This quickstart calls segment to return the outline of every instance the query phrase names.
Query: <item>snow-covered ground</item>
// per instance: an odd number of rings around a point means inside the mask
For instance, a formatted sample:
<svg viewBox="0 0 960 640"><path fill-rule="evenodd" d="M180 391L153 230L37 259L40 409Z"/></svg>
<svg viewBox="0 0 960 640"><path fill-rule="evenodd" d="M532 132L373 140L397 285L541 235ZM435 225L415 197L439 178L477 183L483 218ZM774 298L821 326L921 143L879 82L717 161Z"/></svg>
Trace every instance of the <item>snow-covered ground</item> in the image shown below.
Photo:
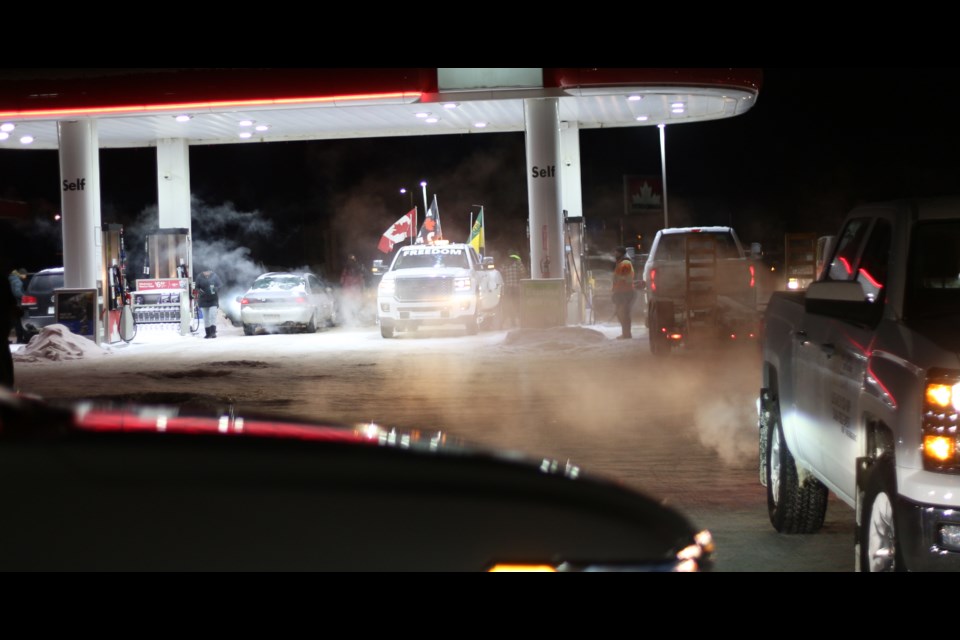
<svg viewBox="0 0 960 640"><path fill-rule="evenodd" d="M722 570L835 570L849 567L850 513L840 504L831 507L824 533L804 543L803 553L793 553L796 541L775 536L767 522L765 493L757 480L756 398L760 383L759 352L755 349L678 352L666 360L650 356L645 327L635 323L633 340L617 340L618 324L489 332L467 337L462 327L414 331L386 341L375 327L338 327L316 333L248 336L222 319L213 341L198 335L183 336L169 327L141 326L133 342L98 347L85 339L51 330L27 347L14 346L16 384L22 391L53 399L95 398L235 411L238 415L265 414L314 422L373 422L403 428L437 429L479 444L562 461L568 459L590 473L613 477L676 506L696 523L712 530L723 553L717 566Z"/></svg>
<svg viewBox="0 0 960 640"><path fill-rule="evenodd" d="M133 342L99 346L57 325L47 328L28 345L13 347L18 388L51 399L82 399L203 405L312 421L360 422L369 420L400 427L442 429L479 443L540 453L556 444L556 431L572 434L574 441L613 437L624 425L649 423L681 412L696 426L699 440L732 464L752 460L756 441L752 427L758 367L746 354L737 354L718 377L708 361L676 357L667 362L650 357L644 327L634 326L634 340L617 340L619 325L614 323L580 326L488 332L469 337L457 326L402 333L395 339L383 340L376 327L340 327L311 334L282 334L247 336L221 316L216 340L203 339L202 334L182 336L171 326L141 325Z"/></svg>

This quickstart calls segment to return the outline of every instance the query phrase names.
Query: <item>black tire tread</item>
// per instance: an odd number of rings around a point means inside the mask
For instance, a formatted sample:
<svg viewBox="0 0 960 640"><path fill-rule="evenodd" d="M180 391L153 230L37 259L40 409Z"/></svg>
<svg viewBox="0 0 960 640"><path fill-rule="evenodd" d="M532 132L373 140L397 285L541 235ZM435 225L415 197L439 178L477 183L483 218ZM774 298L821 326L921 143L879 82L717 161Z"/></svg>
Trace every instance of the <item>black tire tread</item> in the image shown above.
<svg viewBox="0 0 960 640"><path fill-rule="evenodd" d="M778 532L788 534L809 534L818 532L824 523L828 502L828 490L820 481L812 477L801 483L794 458L787 447L781 428L779 414L779 405L774 402L771 407L770 429L777 429L780 435L781 462L780 467L780 503L774 506L772 495L773 488L769 478L770 466L768 461L768 507L771 523Z"/></svg>

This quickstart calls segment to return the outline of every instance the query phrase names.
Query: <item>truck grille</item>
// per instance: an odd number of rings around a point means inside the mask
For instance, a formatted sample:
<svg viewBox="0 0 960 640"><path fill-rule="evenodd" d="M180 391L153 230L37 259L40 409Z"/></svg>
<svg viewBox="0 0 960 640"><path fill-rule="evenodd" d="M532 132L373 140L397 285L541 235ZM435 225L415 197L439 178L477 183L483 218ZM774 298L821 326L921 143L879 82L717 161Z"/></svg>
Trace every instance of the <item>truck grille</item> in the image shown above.
<svg viewBox="0 0 960 640"><path fill-rule="evenodd" d="M416 278L396 279L396 298L402 302L413 302L428 301L448 298L453 292L453 279L446 277L426 277L422 278Z"/></svg>

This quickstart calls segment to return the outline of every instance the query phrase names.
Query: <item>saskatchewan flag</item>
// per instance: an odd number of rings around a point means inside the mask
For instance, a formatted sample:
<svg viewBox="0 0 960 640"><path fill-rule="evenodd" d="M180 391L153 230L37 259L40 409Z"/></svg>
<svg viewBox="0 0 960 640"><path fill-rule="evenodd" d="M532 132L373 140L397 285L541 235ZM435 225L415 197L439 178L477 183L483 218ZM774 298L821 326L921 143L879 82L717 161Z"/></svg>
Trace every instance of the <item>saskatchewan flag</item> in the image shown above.
<svg viewBox="0 0 960 640"><path fill-rule="evenodd" d="M485 245L483 215L483 208L481 207L480 211L471 229L470 236L468 242L479 253L481 253Z"/></svg>

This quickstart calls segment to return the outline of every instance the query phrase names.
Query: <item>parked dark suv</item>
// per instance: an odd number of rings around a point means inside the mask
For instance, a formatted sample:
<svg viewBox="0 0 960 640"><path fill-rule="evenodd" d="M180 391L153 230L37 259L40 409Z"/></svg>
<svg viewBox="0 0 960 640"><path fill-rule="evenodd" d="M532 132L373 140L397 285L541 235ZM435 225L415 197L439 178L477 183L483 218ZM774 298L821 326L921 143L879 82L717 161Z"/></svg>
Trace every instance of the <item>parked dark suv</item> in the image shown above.
<svg viewBox="0 0 960 640"><path fill-rule="evenodd" d="M53 291L64 286L64 276L62 267L41 270L33 275L29 281L22 299L22 305L24 313L22 320L24 327L31 324L38 329L42 328L55 322L54 301Z"/></svg>

